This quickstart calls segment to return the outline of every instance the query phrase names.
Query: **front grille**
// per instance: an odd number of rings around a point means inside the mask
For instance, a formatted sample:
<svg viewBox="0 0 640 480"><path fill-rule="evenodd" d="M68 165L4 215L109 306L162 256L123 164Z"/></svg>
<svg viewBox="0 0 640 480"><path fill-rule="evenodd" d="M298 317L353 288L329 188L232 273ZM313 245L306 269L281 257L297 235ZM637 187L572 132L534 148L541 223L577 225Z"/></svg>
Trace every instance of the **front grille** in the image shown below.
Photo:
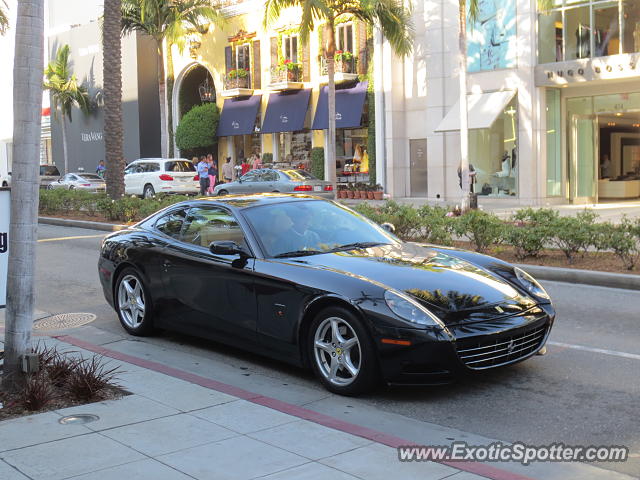
<svg viewBox="0 0 640 480"><path fill-rule="evenodd" d="M545 337L548 327L547 324L506 336L500 335L464 343L456 346L458 356L467 367L477 370L490 368L512 363L529 355L538 349Z"/></svg>

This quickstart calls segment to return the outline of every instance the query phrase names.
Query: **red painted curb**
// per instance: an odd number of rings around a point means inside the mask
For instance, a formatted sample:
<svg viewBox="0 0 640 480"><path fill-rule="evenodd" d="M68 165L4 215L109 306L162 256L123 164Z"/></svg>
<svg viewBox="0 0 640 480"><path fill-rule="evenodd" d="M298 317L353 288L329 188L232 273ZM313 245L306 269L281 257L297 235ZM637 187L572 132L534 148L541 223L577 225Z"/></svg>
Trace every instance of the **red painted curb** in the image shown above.
<svg viewBox="0 0 640 480"><path fill-rule="evenodd" d="M163 364L122 353L66 335L52 337L61 341L101 355L132 364L214 390L237 397L255 404L261 405L298 418L306 420L337 430L367 439L393 448L416 445L415 443L398 437L344 421L333 417L276 399L258 394L227 384L168 366ZM444 461L433 462L445 465L494 480L535 480L529 477L503 470L480 462L458 461Z"/></svg>

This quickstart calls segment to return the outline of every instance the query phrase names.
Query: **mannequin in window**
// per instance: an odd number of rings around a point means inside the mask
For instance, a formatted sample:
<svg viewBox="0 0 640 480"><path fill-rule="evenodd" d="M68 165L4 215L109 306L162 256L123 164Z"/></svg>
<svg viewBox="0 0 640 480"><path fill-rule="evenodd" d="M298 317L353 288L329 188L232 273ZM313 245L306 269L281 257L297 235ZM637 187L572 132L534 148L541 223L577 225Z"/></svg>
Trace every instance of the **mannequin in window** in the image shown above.
<svg viewBox="0 0 640 480"><path fill-rule="evenodd" d="M511 159L509 155L508 151L505 150L501 161L501 171L495 173L495 176L500 177L507 177L510 175L511 169Z"/></svg>

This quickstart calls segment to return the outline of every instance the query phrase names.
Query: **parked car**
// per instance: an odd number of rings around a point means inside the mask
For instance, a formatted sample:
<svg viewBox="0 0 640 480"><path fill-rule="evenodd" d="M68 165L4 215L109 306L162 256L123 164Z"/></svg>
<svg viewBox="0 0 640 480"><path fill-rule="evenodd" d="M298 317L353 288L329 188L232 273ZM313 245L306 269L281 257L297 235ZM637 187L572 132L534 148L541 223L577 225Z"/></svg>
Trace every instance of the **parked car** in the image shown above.
<svg viewBox="0 0 640 480"><path fill-rule="evenodd" d="M276 169L264 168L250 171L235 181L216 186L214 190L215 195L274 192L280 193L309 194L331 199L336 198L332 183L318 179L308 172L297 169Z"/></svg>
<svg viewBox="0 0 640 480"><path fill-rule="evenodd" d="M173 159L149 158L132 161L126 168L124 177L125 185L125 193L131 195L137 195L147 198L159 193L197 194L200 188L199 181L195 166L189 160L177 158Z"/></svg>
<svg viewBox="0 0 640 480"><path fill-rule="evenodd" d="M76 173L69 173L50 183L47 188L50 189L84 190L92 192L104 193L106 190L106 184L103 178L95 174L81 172Z"/></svg>
<svg viewBox="0 0 640 480"><path fill-rule="evenodd" d="M503 261L472 252L404 241L341 204L308 196L265 194L193 200L172 205L130 228L105 237L97 266L105 297L117 313L122 326L133 335L149 335L155 327L172 329L221 341L298 365L310 367L327 389L340 394L356 394L372 389L380 378L388 383L437 384L449 381L461 373L470 373L515 364L543 350L556 315L550 299L541 285L524 271Z"/></svg>
<svg viewBox="0 0 640 480"><path fill-rule="evenodd" d="M40 188L48 188L48 185L60 178L60 173L58 169L55 165L40 165Z"/></svg>

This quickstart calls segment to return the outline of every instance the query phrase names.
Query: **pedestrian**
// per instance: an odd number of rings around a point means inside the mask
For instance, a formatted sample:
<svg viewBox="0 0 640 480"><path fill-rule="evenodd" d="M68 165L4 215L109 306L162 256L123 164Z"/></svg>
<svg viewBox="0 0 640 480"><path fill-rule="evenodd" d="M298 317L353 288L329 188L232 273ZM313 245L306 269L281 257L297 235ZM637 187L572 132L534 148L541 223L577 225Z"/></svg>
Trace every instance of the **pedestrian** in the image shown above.
<svg viewBox="0 0 640 480"><path fill-rule="evenodd" d="M200 195L205 195L209 186L209 165L206 160L206 156L201 156L200 161L197 166L197 172L199 176L200 186Z"/></svg>
<svg viewBox="0 0 640 480"><path fill-rule="evenodd" d="M96 173L99 177L104 178L106 168L105 165L104 160L100 160L98 165L96 169Z"/></svg>
<svg viewBox="0 0 640 480"><path fill-rule="evenodd" d="M218 172L217 168L216 163L211 155L209 155L209 168L208 173L209 177L209 181L208 194L213 195L214 188L216 185L218 176Z"/></svg>
<svg viewBox="0 0 640 480"><path fill-rule="evenodd" d="M231 163L231 157L227 157L226 159L226 163L223 165L222 170L222 175L225 183L228 183L232 181L234 176L233 171L233 166Z"/></svg>

